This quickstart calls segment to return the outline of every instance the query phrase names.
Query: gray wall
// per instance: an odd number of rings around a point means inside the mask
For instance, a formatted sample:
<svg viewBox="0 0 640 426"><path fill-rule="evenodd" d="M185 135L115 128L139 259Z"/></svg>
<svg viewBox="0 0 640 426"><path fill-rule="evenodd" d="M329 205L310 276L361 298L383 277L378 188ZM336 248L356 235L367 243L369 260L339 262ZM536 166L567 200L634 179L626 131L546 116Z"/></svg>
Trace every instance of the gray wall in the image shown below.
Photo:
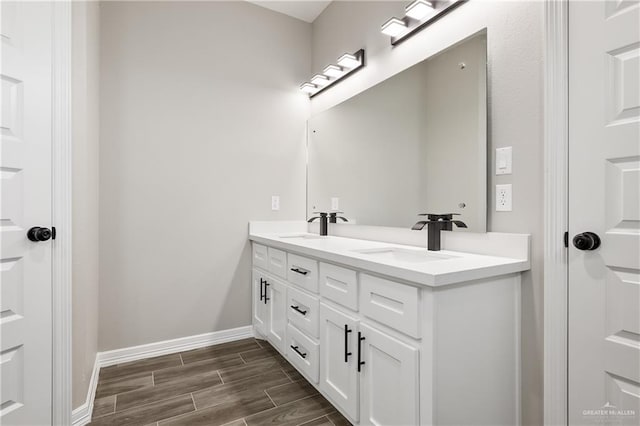
<svg viewBox="0 0 640 426"><path fill-rule="evenodd" d="M73 407L75 408L85 403L98 345L98 302L99 260L97 227L99 215L99 143L99 8L97 2L73 2L72 7L72 76L73 80L72 93L72 138L73 142L72 185L73 204L72 209L73 224L72 229L73 236L72 243L73 258L72 275L72 303L73 369L72 373Z"/></svg>
<svg viewBox="0 0 640 426"><path fill-rule="evenodd" d="M105 2L101 4L100 283L100 350L108 350L248 325L251 321L250 256L247 221L299 219L305 216L305 125L309 112L309 101L296 87L310 75L311 25L245 2ZM271 195L281 195L281 211L271 212Z"/></svg>
<svg viewBox="0 0 640 426"><path fill-rule="evenodd" d="M313 71L320 70L343 53L366 48L368 66L357 74L313 99L311 107L313 115L341 102L454 43L486 27L488 31L489 166L488 231L532 233L532 270L523 275L522 306L522 416L524 424L538 425L543 423L543 346L543 266L542 261L543 187L542 140L543 131L542 112L542 57L543 3L531 1L513 2L476 2L467 2L452 13L404 43L392 49L387 38L379 32L380 26L389 17L403 14L404 2L333 2L313 24ZM493 173L494 149L503 146L513 146L514 175L496 177ZM513 212L494 212L494 186L501 183L513 183Z"/></svg>

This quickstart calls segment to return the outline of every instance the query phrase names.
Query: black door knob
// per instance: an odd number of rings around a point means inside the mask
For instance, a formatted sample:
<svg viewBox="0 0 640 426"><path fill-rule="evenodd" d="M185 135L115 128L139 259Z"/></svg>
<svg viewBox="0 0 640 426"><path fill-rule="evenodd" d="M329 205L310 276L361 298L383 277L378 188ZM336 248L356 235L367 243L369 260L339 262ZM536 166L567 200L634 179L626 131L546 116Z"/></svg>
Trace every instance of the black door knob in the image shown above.
<svg viewBox="0 0 640 426"><path fill-rule="evenodd" d="M584 232L576 235L573 239L573 246L580 250L587 250L589 251L597 249L600 245L601 241L598 235L592 232Z"/></svg>
<svg viewBox="0 0 640 426"><path fill-rule="evenodd" d="M30 241L37 242L46 241L52 238L52 232L49 228L37 227L33 227L28 231L27 236Z"/></svg>

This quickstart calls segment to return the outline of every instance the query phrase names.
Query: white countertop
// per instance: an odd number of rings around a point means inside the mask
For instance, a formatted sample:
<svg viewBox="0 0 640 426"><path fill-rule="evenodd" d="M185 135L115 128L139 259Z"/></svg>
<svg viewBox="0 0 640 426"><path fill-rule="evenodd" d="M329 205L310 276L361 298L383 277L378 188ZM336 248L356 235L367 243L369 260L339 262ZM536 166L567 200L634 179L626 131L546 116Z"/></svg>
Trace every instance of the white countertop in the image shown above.
<svg viewBox="0 0 640 426"><path fill-rule="evenodd" d="M501 257L444 250L434 252L412 246L332 236L323 237L316 239L290 238L291 236L314 235L301 233L281 233L251 232L249 237L252 241L291 252L317 258L355 268L407 281L435 287L525 271L530 269L529 259ZM413 260L401 260L359 252L370 250L375 251L381 249L395 249L413 258ZM421 262L420 255L427 259L431 256L433 260Z"/></svg>

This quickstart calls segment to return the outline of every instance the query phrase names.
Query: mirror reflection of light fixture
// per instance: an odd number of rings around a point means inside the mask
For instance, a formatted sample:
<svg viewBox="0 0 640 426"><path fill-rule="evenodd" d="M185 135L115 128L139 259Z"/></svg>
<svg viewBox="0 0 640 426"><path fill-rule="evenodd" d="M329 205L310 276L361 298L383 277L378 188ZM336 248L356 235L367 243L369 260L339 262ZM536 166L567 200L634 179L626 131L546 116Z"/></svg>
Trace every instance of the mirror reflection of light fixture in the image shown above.
<svg viewBox="0 0 640 426"><path fill-rule="evenodd" d="M469 0L415 0L405 7L405 15L402 19L394 17L385 22L381 28L381 32L391 37L391 44L395 45L405 40L410 36L418 32Z"/></svg>
<svg viewBox="0 0 640 426"><path fill-rule="evenodd" d="M321 74L317 74L312 77L309 82L305 82L300 86L300 90L309 94L309 97L312 97L327 89L334 84L359 70L365 66L365 51L362 49L353 54L347 53L343 54L337 61L337 65L333 64L326 66Z"/></svg>
<svg viewBox="0 0 640 426"><path fill-rule="evenodd" d="M383 24L381 28L381 32L392 37L397 37L407 29L407 24L403 20L393 17Z"/></svg>

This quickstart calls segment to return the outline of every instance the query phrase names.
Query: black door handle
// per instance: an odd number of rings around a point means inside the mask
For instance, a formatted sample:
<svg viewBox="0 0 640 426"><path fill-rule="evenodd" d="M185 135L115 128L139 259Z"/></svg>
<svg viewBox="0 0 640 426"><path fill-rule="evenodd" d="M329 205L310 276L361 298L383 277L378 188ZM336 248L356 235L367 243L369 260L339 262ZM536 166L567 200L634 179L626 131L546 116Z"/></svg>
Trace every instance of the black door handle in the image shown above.
<svg viewBox="0 0 640 426"><path fill-rule="evenodd" d="M308 273L308 271L299 269L297 268L291 268L291 271L304 275L307 275Z"/></svg>
<svg viewBox="0 0 640 426"><path fill-rule="evenodd" d="M349 329L347 324L345 324L344 327L344 362L348 364L348 357L352 355L352 353L348 351L348 333L352 332L353 331Z"/></svg>
<svg viewBox="0 0 640 426"><path fill-rule="evenodd" d="M358 342L357 367L357 371L361 373L361 366L365 364L365 362L360 358L362 358L361 351L362 353L361 346L361 342L366 339L361 334L361 332L358 332Z"/></svg>
<svg viewBox="0 0 640 426"><path fill-rule="evenodd" d="M598 235L592 232L584 232L576 235L573 239L573 243L574 247L580 250L591 251L597 249L601 245L601 241Z"/></svg>
<svg viewBox="0 0 640 426"><path fill-rule="evenodd" d="M263 285L265 281L263 278L260 278L260 301L262 301L264 297L263 290Z"/></svg>
<svg viewBox="0 0 640 426"><path fill-rule="evenodd" d="M271 299L267 297L267 287L270 285L265 279L264 284L264 289L265 287L264 294L264 304L267 304L267 301Z"/></svg>
<svg viewBox="0 0 640 426"><path fill-rule="evenodd" d="M51 229L43 227L33 227L28 230L27 234L27 238L31 241L36 242L41 242L46 241L52 238L55 238L55 234Z"/></svg>
<svg viewBox="0 0 640 426"><path fill-rule="evenodd" d="M299 308L299 306L291 305L290 307L294 310L303 315L306 315L307 311L304 311Z"/></svg>
<svg viewBox="0 0 640 426"><path fill-rule="evenodd" d="M305 353L300 352L298 348L300 347L291 345L290 347L299 355L303 358L306 358L307 354Z"/></svg>

